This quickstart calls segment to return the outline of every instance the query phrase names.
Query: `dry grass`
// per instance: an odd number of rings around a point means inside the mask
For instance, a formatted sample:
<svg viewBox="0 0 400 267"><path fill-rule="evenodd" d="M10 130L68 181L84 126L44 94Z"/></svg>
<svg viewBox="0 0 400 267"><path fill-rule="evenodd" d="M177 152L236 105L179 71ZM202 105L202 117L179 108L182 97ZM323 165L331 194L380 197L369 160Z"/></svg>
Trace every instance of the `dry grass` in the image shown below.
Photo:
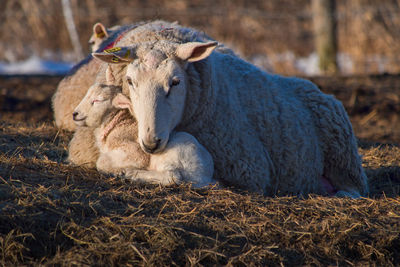
<svg viewBox="0 0 400 267"><path fill-rule="evenodd" d="M358 265L373 264L389 266L400 262L400 150L398 146L362 144L361 151L371 184L371 197L357 200L329 198L315 196L305 199L290 197L271 198L237 190L212 188L194 189L187 185L163 187L131 183L115 177L107 177L94 170L71 166L63 162L70 134L57 131L53 126L46 123L32 125L24 124L11 124L3 122L0 127L0 262L3 266L18 265L119 265L138 266L161 265L233 265L237 266L258 265Z"/></svg>
<svg viewBox="0 0 400 267"><path fill-rule="evenodd" d="M399 99L391 96L400 86L400 76L378 76L380 77L313 78L326 92L333 93L343 101L357 127L356 134L369 138L360 142L360 149L371 187L370 197L357 200L329 198L314 196L304 199L293 197L280 197L272 198L228 188L224 189L211 188L194 189L187 185L163 187L131 183L118 178L101 175L95 170L72 166L65 163L67 144L72 135L58 130L51 124L50 98L60 77L0 77L0 266L32 265L95 266L210 265L259 266L274 265L358 265L396 266L400 261L400 147L395 144L374 143L379 140L400 140L397 128L384 118L392 116L398 119ZM375 119L388 129L386 137L371 123ZM363 128L361 123L373 110L377 110L376 116L365 123Z"/></svg>

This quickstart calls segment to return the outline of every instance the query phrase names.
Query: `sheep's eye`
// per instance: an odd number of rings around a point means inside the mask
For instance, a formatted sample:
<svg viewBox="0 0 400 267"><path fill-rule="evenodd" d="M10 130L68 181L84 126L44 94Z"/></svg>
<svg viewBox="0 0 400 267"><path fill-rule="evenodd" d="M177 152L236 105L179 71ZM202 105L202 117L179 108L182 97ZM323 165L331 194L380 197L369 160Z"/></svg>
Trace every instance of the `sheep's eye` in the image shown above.
<svg viewBox="0 0 400 267"><path fill-rule="evenodd" d="M133 86L133 83L131 78L127 77L127 81L130 86Z"/></svg>
<svg viewBox="0 0 400 267"><path fill-rule="evenodd" d="M94 105L96 103L104 102L106 100L100 99L96 99L92 100L91 104Z"/></svg>
<svg viewBox="0 0 400 267"><path fill-rule="evenodd" d="M180 83L180 79L178 77L174 77L171 82L171 87L174 86L178 85Z"/></svg>

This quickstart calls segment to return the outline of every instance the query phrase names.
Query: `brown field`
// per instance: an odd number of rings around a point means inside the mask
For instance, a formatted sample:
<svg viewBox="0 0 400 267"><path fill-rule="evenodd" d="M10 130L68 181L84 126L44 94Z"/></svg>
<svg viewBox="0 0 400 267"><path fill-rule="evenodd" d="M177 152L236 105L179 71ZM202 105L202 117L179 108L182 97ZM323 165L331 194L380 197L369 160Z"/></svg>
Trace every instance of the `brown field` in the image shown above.
<svg viewBox="0 0 400 267"><path fill-rule="evenodd" d="M25 265L94 265L101 266L122 265L126 266L159 265L214 265L255 266L278 265L367 265L390 266L399 265L400 258L400 75L377 76L341 77L317 77L312 79L326 92L337 96L344 104L350 115L356 134L360 139L360 150L369 179L371 190L369 197L356 200L311 196L306 199L291 197L266 197L234 189L194 189L187 185L165 187L131 183L120 178L101 175L95 170L72 166L65 163L70 133L59 131L53 125L49 99L61 77L0 77L0 266Z"/></svg>

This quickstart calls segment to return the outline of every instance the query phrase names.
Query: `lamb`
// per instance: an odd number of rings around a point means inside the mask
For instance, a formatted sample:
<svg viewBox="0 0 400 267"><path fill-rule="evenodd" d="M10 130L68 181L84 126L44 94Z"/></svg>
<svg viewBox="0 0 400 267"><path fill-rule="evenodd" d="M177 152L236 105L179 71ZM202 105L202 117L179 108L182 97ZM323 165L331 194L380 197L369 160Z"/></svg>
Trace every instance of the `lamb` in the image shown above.
<svg viewBox="0 0 400 267"><path fill-rule="evenodd" d="M137 121L129 114L130 104L129 99L121 93L121 88L100 83L95 83L88 91L84 98L76 108L73 114L75 122L82 127L91 127L100 153L96 163L97 169L102 172L125 176L130 179L166 185L187 181L198 187L204 186L212 183L213 169L213 162L210 154L197 141L193 136L183 132L176 132L171 135L171 140L163 153L149 155L143 152L137 142ZM106 72L109 81L116 79L109 67Z"/></svg>
<svg viewBox="0 0 400 267"><path fill-rule="evenodd" d="M99 156L96 162L97 169L105 173L112 173L118 175L123 175L124 169L130 167L139 169L148 166L148 156L141 150L132 133L135 132L136 123L127 110L120 110L113 108L112 101L116 92L110 87L103 84L96 83L91 86L83 99L79 104L73 113L75 122L81 127L90 127L95 138L95 143L99 152ZM81 142L86 142L86 139L81 139Z"/></svg>
<svg viewBox="0 0 400 267"><path fill-rule="evenodd" d="M75 131L76 126L72 118L72 113L74 109L79 103L85 95L88 89L94 82L101 64L90 55L73 67L66 77L61 80L52 99L52 106L54 114L55 123L58 128L70 131ZM125 33L140 25L141 23L131 25L117 26L107 29L96 24L94 26L94 36L98 33L101 35L99 28L100 26L102 33L106 36L105 38L91 37L90 41L94 41L92 49L99 47L97 51L102 51L111 48L120 37Z"/></svg>
<svg viewBox="0 0 400 267"><path fill-rule="evenodd" d="M311 193L327 195L326 183L332 186L337 196L359 197L368 193L367 178L362 167L354 134L347 115L341 103L332 97L324 94L312 83L302 79L285 77L266 73L256 67L234 55L215 51L218 42L199 42L191 39L194 34L188 33L182 37L171 30L172 36L164 39L150 38L145 42L126 47L119 47L113 51L93 54L97 58L109 63L127 65L126 72L131 102L131 107L138 124L138 141L142 149L149 153L163 153L174 131L184 131L194 136L211 153L215 166L214 176L223 183L272 196L292 194L305 196Z"/></svg>

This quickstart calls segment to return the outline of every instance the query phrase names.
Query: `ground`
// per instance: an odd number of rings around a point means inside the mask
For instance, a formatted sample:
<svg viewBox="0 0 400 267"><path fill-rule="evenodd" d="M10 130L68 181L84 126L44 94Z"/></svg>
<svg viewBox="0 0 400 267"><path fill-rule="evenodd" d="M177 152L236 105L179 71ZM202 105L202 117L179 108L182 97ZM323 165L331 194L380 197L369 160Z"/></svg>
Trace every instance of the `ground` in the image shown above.
<svg viewBox="0 0 400 267"><path fill-rule="evenodd" d="M343 102L350 115L359 143L359 148L369 180L371 191L369 197L355 200L312 196L305 199L287 196L271 198L230 188L222 189L214 188L194 189L187 185L163 187L131 183L116 177L105 176L94 170L69 165L65 161L70 133L56 130L52 121L50 99L61 77L40 76L32 77L0 77L0 265L22 265L216 265L255 266L276 265L368 265L391 266L400 263L400 102L400 75L363 76L365 77L312 77L325 93L333 94Z"/></svg>

